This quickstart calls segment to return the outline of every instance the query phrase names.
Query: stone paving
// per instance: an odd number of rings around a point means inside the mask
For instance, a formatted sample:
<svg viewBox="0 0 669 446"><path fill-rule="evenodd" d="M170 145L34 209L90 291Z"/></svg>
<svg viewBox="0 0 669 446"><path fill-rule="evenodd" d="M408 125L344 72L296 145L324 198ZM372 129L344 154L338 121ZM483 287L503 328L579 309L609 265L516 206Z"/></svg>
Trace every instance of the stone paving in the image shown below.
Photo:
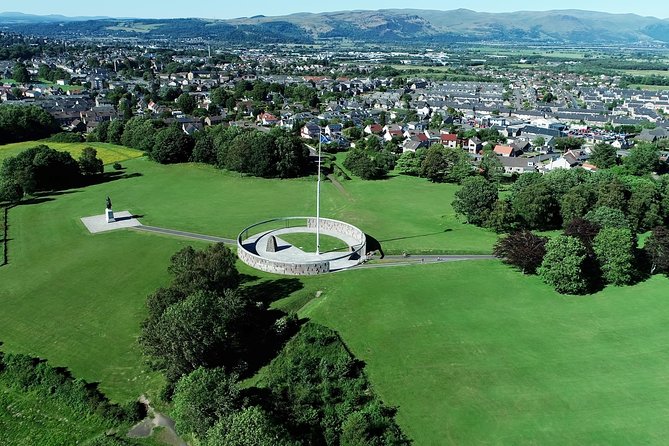
<svg viewBox="0 0 669 446"><path fill-rule="evenodd" d="M118 212L114 212L116 222L107 223L105 214L81 218L82 222L91 233L96 233L105 232L118 229L136 227L142 225L137 218L134 218L132 213L125 211L120 211Z"/></svg>

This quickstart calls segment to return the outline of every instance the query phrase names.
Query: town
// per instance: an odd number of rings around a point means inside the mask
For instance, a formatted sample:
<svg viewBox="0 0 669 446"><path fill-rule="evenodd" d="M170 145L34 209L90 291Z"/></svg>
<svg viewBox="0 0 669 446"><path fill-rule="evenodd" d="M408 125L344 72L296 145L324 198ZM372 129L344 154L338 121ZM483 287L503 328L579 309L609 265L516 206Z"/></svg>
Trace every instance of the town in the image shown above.
<svg viewBox="0 0 669 446"><path fill-rule="evenodd" d="M23 0L26 13L0 12L0 445L169 446L241 446L662 444L667 435L666 393L669 256L669 27L660 6L608 5L609 13L576 9L506 11L507 4L488 2L491 11L394 9L319 12L316 6L203 2L197 13L210 17L183 19L184 5L153 1L70 6Z"/></svg>
<svg viewBox="0 0 669 446"><path fill-rule="evenodd" d="M73 49L51 57L35 57L18 65L6 61L0 63L2 75L1 100L8 104L38 105L54 117L64 130L90 134L102 122L139 116L177 125L189 136L210 125L242 126L264 130L276 126L294 130L299 125L301 137L322 142L331 149L355 147L356 139L373 138L397 155L438 144L466 149L475 164L487 143L471 133L478 129L495 129L503 138L504 143L491 146L508 174L577 167L598 168L587 161L592 147L599 142L614 146L621 158L636 141L658 142L669 137L666 118L669 107L669 93L623 87L623 75L590 75L556 71L557 62L532 67L520 56L515 69L508 70L495 64L500 60L507 62L511 56L487 55L488 60L456 53L428 51L417 54L402 52L319 51L307 48L280 49L240 48L229 53L190 55L169 55L169 51L149 48L105 46L94 51ZM394 61L410 68L422 63L449 68L478 80L452 81L412 76L390 66ZM556 151L556 140L567 137L578 138L583 150ZM464 69L472 60L481 64ZM562 65L581 63L567 60Z"/></svg>

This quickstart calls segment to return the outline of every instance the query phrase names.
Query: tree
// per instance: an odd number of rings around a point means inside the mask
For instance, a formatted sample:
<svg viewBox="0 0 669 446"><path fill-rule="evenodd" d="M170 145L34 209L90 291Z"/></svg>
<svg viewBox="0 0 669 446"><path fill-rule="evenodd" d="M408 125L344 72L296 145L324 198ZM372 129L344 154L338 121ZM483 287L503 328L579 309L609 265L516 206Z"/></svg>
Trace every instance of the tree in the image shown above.
<svg viewBox="0 0 669 446"><path fill-rule="evenodd" d="M445 156L445 148L439 144L434 144L426 150L425 157L421 163L420 176L428 179L433 182L443 182L446 176L448 167L448 162Z"/></svg>
<svg viewBox="0 0 669 446"><path fill-rule="evenodd" d="M525 274L535 274L538 268L541 264L546 253L546 244L549 239L536 235L528 230L521 230L510 234L499 239L495 245L493 251L494 256L501 259L506 263L512 265L518 268Z"/></svg>
<svg viewBox="0 0 669 446"><path fill-rule="evenodd" d="M111 121L107 130L107 142L119 145L123 142L121 141L124 130L124 123L119 120Z"/></svg>
<svg viewBox="0 0 669 446"><path fill-rule="evenodd" d="M650 273L653 274L659 273L664 274L669 274L669 229L662 226L658 226L652 230L651 236L646 241L644 248L644 252L645 252L650 264Z"/></svg>
<svg viewBox="0 0 669 446"><path fill-rule="evenodd" d="M494 205L485 223L485 227L489 228L498 233L503 233L512 231L517 228L517 219L512 207L511 201L508 198L498 199Z"/></svg>
<svg viewBox="0 0 669 446"><path fill-rule="evenodd" d="M627 208L628 191L625 185L623 184L618 176L604 176L598 172L597 197L596 207L602 207L615 208L625 212L626 206Z"/></svg>
<svg viewBox="0 0 669 446"><path fill-rule="evenodd" d="M82 153L78 160L79 166L82 174L87 175L92 175L99 174L103 173L104 169L103 161L97 157L97 152L94 148L90 147L85 147L82 151Z"/></svg>
<svg viewBox="0 0 669 446"><path fill-rule="evenodd" d="M659 159L659 151L656 145L648 143L638 143L631 150L629 155L623 159L623 165L629 174L640 176L649 174L658 170L660 162Z"/></svg>
<svg viewBox="0 0 669 446"><path fill-rule="evenodd" d="M566 137L554 138L555 143L554 147L557 151L564 152L571 150L577 150L581 149L583 142L583 138Z"/></svg>
<svg viewBox="0 0 669 446"><path fill-rule="evenodd" d="M204 439L208 430L217 422L232 414L240 405L240 391L237 381L237 375L229 374L222 368L207 369L200 367L182 377L176 385L173 398L173 409L172 413L177 429L180 433L194 433L199 439Z"/></svg>
<svg viewBox="0 0 669 446"><path fill-rule="evenodd" d="M559 210L559 206L552 193L552 191L545 182L541 181L530 187L525 187L512 195L512 201L513 209L528 229L548 229L558 225L560 217Z"/></svg>
<svg viewBox="0 0 669 446"><path fill-rule="evenodd" d="M197 106L197 101L194 96L187 93L183 93L176 99L176 105L183 113L188 114L192 114Z"/></svg>
<svg viewBox="0 0 669 446"><path fill-rule="evenodd" d="M37 106L9 105L3 105L0 109L0 144L6 144L16 142L41 139L46 138L60 130L60 127L52 116L41 108Z"/></svg>
<svg viewBox="0 0 669 446"><path fill-rule="evenodd" d="M344 162L344 166L354 174L365 180L372 180L384 178L389 170L389 166L386 160L387 156L382 152L375 153L365 150L355 148L350 150Z"/></svg>
<svg viewBox="0 0 669 446"><path fill-rule="evenodd" d="M172 125L157 132L153 148L150 153L150 158L162 164L178 163L188 161L192 153L194 143L192 137L186 134L176 125Z"/></svg>
<svg viewBox="0 0 669 446"><path fill-rule="evenodd" d="M619 209L602 206L594 209L587 213L584 218L589 221L598 225L603 228L629 228L630 226L624 213Z"/></svg>
<svg viewBox="0 0 669 446"><path fill-rule="evenodd" d="M409 151L402 154L398 160L397 159L396 167L401 173L406 175L417 176L419 175L422 161L422 155L425 151L423 149L419 149L415 152Z"/></svg>
<svg viewBox="0 0 669 446"><path fill-rule="evenodd" d="M663 223L662 203L662 199L658 185L654 180L645 178L635 178L630 187L631 191L629 200L627 204L627 218L630 224L630 228L635 232L644 232Z"/></svg>
<svg viewBox="0 0 669 446"><path fill-rule="evenodd" d="M593 149L591 154L590 161L596 166L601 169L607 169L612 167L616 165L618 160L617 155L616 149L611 145L607 143L602 142L595 145Z"/></svg>
<svg viewBox="0 0 669 446"><path fill-rule="evenodd" d="M549 240L546 246L546 254L541 265L537 270L539 275L545 283L552 285L557 292L563 294L585 294L588 290L588 281L583 272L583 264L586 257L586 252L585 248L579 239L573 237L562 235L558 235Z"/></svg>
<svg viewBox="0 0 669 446"><path fill-rule="evenodd" d="M195 135L195 143L191 158L192 162L197 162L215 165L217 161L217 151L213 141L213 139L209 133L205 131L206 132L197 132Z"/></svg>
<svg viewBox="0 0 669 446"><path fill-rule="evenodd" d="M597 224L581 218L575 218L567 224L564 231L564 235L575 237L581 241L589 254L594 254L593 249L593 244L595 238L601 230L601 226Z"/></svg>
<svg viewBox="0 0 669 446"><path fill-rule="evenodd" d="M536 148L543 147L545 144L545 138L541 136L538 136L532 140L532 146Z"/></svg>
<svg viewBox="0 0 669 446"><path fill-rule="evenodd" d="M237 288L240 282L240 277L236 267L236 257L232 251L222 243L210 245L205 250L195 250L190 246L185 247L172 256L168 270L173 277L173 286L187 295L195 291L204 290L218 292Z"/></svg>
<svg viewBox="0 0 669 446"><path fill-rule="evenodd" d="M19 182L13 179L8 179L0 178L0 202L4 202L15 203L20 201L24 194L23 188L21 186Z"/></svg>
<svg viewBox="0 0 669 446"><path fill-rule="evenodd" d="M595 203L596 197L590 185L582 184L573 187L565 194L562 197L560 205L560 211L563 222L566 225L575 219L582 218L591 210Z"/></svg>
<svg viewBox="0 0 669 446"><path fill-rule="evenodd" d="M199 367L234 367L239 366L246 348L242 338L252 310L249 300L234 290L229 290L220 295L206 291L198 291L190 295L185 299L169 306L155 323L143 325L140 337L140 343L145 354L153 359L153 367L163 370L168 381L173 383L185 374L189 373Z"/></svg>
<svg viewBox="0 0 669 446"><path fill-rule="evenodd" d="M498 156L493 152L484 152L483 156L479 165L482 175L488 180L496 182L499 182L504 172L504 167Z"/></svg>
<svg viewBox="0 0 669 446"><path fill-rule="evenodd" d="M18 83L22 84L26 84L30 82L31 78L30 74L26 67L23 63L16 63L12 70L12 78Z"/></svg>
<svg viewBox="0 0 669 446"><path fill-rule="evenodd" d="M10 157L5 159L0 170L0 177L5 181L11 181L20 186L24 193L31 194L37 191L58 190L76 186L80 179L80 171L78 163L73 159L69 152L62 152L54 150L43 144L20 152L16 157Z"/></svg>
<svg viewBox="0 0 669 446"><path fill-rule="evenodd" d="M618 286L630 284L633 280L634 274L633 266L635 241L630 230L625 228L603 228L594 239L593 248L600 265L603 279L608 283Z"/></svg>
<svg viewBox="0 0 669 446"><path fill-rule="evenodd" d="M231 414L226 418L218 422L209 432L204 446L296 446L300 443L292 441L287 431L267 414L264 410L257 406L251 406Z"/></svg>
<svg viewBox="0 0 669 446"><path fill-rule="evenodd" d="M462 186L455 194L455 198L452 204L453 208L457 214L463 216L469 224L481 225L486 221L498 198L498 189L496 183L488 181L484 178L480 176L466 178L463 182Z"/></svg>

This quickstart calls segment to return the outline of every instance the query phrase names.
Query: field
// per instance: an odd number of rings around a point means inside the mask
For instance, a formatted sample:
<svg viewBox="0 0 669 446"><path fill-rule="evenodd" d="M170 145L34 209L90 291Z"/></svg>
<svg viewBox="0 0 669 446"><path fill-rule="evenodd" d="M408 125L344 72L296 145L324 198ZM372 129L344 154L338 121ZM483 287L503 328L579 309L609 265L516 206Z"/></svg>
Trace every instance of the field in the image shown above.
<svg viewBox="0 0 669 446"><path fill-rule="evenodd" d="M48 141L31 141L4 145L0 146L0 162L6 158L11 156L15 156L19 153L29 148L35 147L37 145L44 144L55 150L70 152L75 159L79 157L85 147L93 147L98 151L97 156L102 159L104 164L110 164L136 158L143 156L142 152L137 150L122 146L106 143L91 142L75 143L61 143Z"/></svg>
<svg viewBox="0 0 669 446"><path fill-rule="evenodd" d="M494 260L348 272L343 280L337 275L319 278L312 284L324 293L309 303L300 314L338 330L356 356L367 362L367 371L377 391L386 402L399 406L398 420L417 445L448 444L556 444L660 444L669 434L665 419L669 412L667 370L669 366L669 335L667 331L669 279L657 277L636 287L610 288L592 297L562 297L534 277L525 277Z"/></svg>
<svg viewBox="0 0 669 446"><path fill-rule="evenodd" d="M353 352L366 363L371 381L386 403L399 407L398 420L417 446L436 444L660 444L667 435L669 344L667 331L669 279L657 277L634 287L610 288L593 296L563 297L534 277L525 277L496 261L462 262L364 270L300 279L303 288L275 304L338 330ZM162 166L142 158L125 161L125 178L34 200L10 209L9 264L0 268L0 338L2 349L47 358L53 366L68 367L75 376L97 383L115 401L128 401L143 393L155 397L163 383L161 377L147 370L136 343L147 294L168 281L166 267L173 252L194 242L128 230L94 235L88 234L78 218L102 213L105 196L111 196L116 210L128 210L141 216L142 223L232 238L247 225L274 217L314 215L316 179L268 180L245 177L201 165ZM497 235L458 222L450 206L456 186L430 183L418 178L394 176L384 181L344 181L342 191L329 182L323 184L322 216L351 222L380 241L385 252L489 253ZM240 266L240 271L265 279L275 277Z"/></svg>

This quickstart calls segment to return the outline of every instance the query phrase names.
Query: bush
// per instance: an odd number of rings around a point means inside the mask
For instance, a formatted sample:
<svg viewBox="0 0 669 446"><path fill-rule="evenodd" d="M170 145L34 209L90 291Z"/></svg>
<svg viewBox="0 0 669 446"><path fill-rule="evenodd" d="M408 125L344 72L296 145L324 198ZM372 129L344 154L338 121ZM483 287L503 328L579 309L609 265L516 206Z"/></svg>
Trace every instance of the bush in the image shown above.
<svg viewBox="0 0 669 446"><path fill-rule="evenodd" d="M507 236L500 239L494 247L493 254L505 262L518 268L525 274L535 274L537 269L542 263L546 253L546 245L548 238L539 236L527 230L523 230L512 233Z"/></svg>
<svg viewBox="0 0 669 446"><path fill-rule="evenodd" d="M115 162L112 167L113 167L114 170L122 170L123 168L123 167L120 162Z"/></svg>

